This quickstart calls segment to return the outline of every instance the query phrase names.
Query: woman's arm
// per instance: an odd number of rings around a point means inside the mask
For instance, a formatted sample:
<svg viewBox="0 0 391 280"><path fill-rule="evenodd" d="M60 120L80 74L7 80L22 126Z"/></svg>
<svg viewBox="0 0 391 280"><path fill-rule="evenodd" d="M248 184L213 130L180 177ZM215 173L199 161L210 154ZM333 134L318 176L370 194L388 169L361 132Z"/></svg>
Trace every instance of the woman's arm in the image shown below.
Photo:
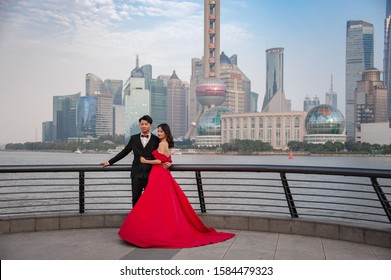
<svg viewBox="0 0 391 280"><path fill-rule="evenodd" d="M157 159L152 160L148 160L143 157L140 157L140 162L142 163L155 165L157 164L161 164L162 162L161 160Z"/></svg>

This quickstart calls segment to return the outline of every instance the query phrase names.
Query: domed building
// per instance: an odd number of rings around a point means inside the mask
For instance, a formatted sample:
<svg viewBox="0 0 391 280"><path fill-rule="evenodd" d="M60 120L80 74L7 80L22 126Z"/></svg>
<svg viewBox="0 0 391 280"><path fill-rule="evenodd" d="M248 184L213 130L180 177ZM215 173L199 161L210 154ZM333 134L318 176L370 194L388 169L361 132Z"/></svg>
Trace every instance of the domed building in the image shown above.
<svg viewBox="0 0 391 280"><path fill-rule="evenodd" d="M323 104L317 106L313 108L309 111L305 120L305 126L307 133L303 140L309 143L322 144L328 141L335 142L346 142L346 137L344 133L345 129L345 120L343 114L336 108L330 105Z"/></svg>
<svg viewBox="0 0 391 280"><path fill-rule="evenodd" d="M199 120L197 127L197 132L198 134L196 138L196 146L216 146L221 145L221 115L223 114L232 113L232 110L227 107L223 106L217 106L205 111Z"/></svg>

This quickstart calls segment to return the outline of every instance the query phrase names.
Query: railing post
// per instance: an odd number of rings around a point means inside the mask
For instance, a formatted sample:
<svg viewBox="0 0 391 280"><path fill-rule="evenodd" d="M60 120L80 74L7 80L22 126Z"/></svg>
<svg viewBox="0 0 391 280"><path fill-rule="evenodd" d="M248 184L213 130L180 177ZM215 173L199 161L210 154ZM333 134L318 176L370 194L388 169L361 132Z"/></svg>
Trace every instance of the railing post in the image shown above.
<svg viewBox="0 0 391 280"><path fill-rule="evenodd" d="M79 213L84 213L85 211L85 172L83 171L79 171Z"/></svg>
<svg viewBox="0 0 391 280"><path fill-rule="evenodd" d="M204 195L202 182L201 173L200 171L195 171L197 187L199 199L201 211L203 213L207 212L206 211L205 200Z"/></svg>
<svg viewBox="0 0 391 280"><path fill-rule="evenodd" d="M298 215L293 198L289 187L287 178L285 173L280 173L280 176L282 183L285 195L290 213L292 218L298 218Z"/></svg>
<svg viewBox="0 0 391 280"><path fill-rule="evenodd" d="M370 177L372 185L385 212L390 222L391 222L391 210L390 203L387 199L387 198L378 182L376 177Z"/></svg>

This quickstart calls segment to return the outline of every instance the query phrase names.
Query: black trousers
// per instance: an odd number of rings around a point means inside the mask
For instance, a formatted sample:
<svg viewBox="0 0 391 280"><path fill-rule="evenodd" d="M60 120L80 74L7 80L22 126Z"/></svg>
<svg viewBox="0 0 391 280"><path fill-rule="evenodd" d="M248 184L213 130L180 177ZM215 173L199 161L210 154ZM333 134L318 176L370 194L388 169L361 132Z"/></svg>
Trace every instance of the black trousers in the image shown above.
<svg viewBox="0 0 391 280"><path fill-rule="evenodd" d="M136 178L132 177L131 179L132 187L132 203L133 207L135 206L141 195L144 189L146 188L148 180L147 178Z"/></svg>

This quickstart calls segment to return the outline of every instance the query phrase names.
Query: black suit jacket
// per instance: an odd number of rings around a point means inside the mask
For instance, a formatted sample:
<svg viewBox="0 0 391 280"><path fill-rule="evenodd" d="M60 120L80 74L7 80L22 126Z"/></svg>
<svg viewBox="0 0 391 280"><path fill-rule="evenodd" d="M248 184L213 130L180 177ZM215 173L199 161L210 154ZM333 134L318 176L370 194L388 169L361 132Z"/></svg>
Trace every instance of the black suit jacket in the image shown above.
<svg viewBox="0 0 391 280"><path fill-rule="evenodd" d="M140 161L140 157L142 156L147 159L155 159L152 155L152 151L156 150L159 145L159 139L156 135L152 134L150 139L149 139L148 143L144 148L140 139L140 133L138 134L132 135L128 143L122 151L118 153L118 154L108 161L111 166L116 162L120 160L133 151L134 157L131 170L131 177L140 178L148 178L150 170L151 170L152 166L151 164L142 164Z"/></svg>

